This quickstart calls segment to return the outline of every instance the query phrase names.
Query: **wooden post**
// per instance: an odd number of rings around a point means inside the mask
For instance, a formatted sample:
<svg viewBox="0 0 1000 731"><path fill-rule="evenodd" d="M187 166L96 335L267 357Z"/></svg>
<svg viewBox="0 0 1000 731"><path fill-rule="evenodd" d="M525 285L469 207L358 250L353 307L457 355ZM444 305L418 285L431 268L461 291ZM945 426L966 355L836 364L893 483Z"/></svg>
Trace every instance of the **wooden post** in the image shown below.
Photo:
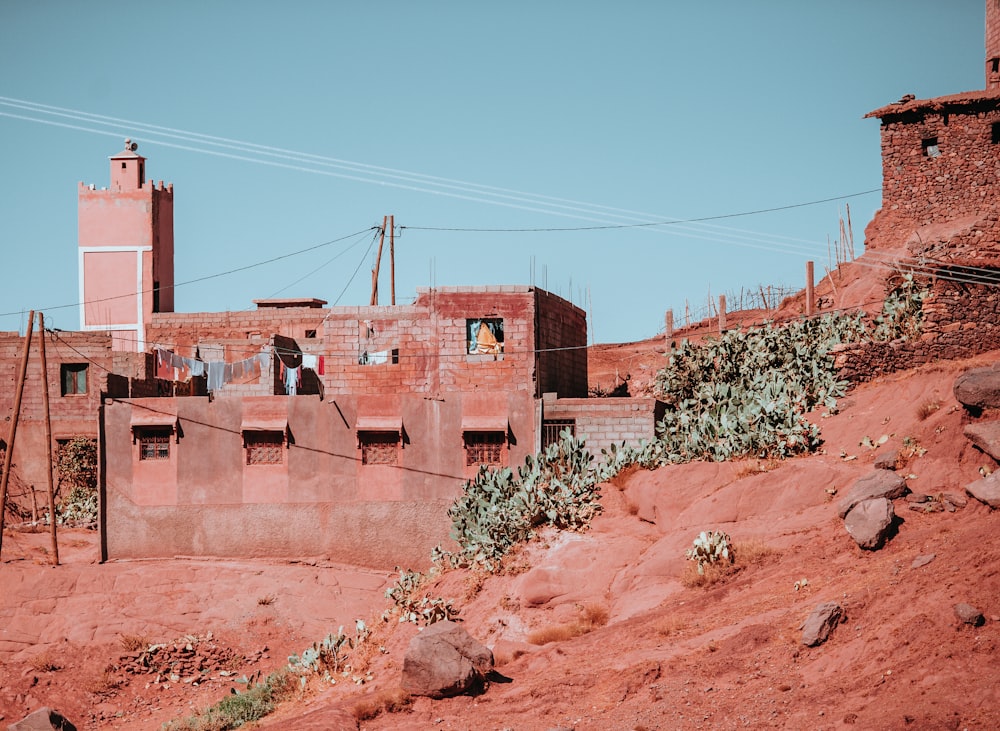
<svg viewBox="0 0 1000 731"><path fill-rule="evenodd" d="M38 312L42 389L45 430L45 436L47 452L48 501L50 524L50 530L52 547L53 565L59 565L59 559L57 537L55 501L54 497L53 460L52 440L46 354L44 318L43 312Z"/></svg>
<svg viewBox="0 0 1000 731"><path fill-rule="evenodd" d="M725 332L726 328L726 296L723 294L719 296L718 314L719 320L719 328L720 334Z"/></svg>
<svg viewBox="0 0 1000 731"><path fill-rule="evenodd" d="M665 316L665 338L668 347L673 337L674 323L674 315L672 309L667 309Z"/></svg>
<svg viewBox="0 0 1000 731"><path fill-rule="evenodd" d="M396 305L395 294L395 271L394 248L394 215L389 215L390 239L390 275L391 297L391 305Z"/></svg>
<svg viewBox="0 0 1000 731"><path fill-rule="evenodd" d="M0 554L2 554L2 543L10 472L20 408L27 369L29 353L34 322L34 310L29 311L29 317L16 389L14 406L4 459L3 472L0 478Z"/></svg>
<svg viewBox="0 0 1000 731"><path fill-rule="evenodd" d="M806 302L805 313L808 318L814 315L814 261L806 261Z"/></svg>
<svg viewBox="0 0 1000 731"><path fill-rule="evenodd" d="M375 266L372 271L372 291L370 304L374 306L378 304L378 278L380 265L380 261L385 238L385 232L387 221L387 216L384 216L381 231L380 241L376 259Z"/></svg>

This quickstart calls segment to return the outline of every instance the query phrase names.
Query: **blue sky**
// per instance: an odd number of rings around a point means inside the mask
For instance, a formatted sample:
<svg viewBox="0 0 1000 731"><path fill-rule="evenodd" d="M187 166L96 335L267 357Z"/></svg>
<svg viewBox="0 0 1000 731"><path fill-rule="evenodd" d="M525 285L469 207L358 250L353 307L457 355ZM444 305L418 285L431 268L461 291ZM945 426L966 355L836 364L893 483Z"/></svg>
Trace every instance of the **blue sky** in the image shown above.
<svg viewBox="0 0 1000 731"><path fill-rule="evenodd" d="M862 115L910 92L921 98L983 88L983 0L860 0L828 4L787 0L691 2L250 2L0 2L0 330L23 330L27 309L43 310L47 325L75 330L80 320L77 284L77 181L108 186L108 159L131 136L147 160L147 177L175 184L176 280L179 284L339 240L272 263L178 287L176 311L246 310L257 297L318 297L340 305L368 304L374 252L370 228L395 215L397 303L411 302L417 287L535 283L587 309L595 342L636 341L662 332L665 310L703 309L708 297L763 285L803 286L806 259L821 273L848 202L859 254L865 225L880 205L879 193L841 198L881 187L878 122ZM480 232L425 229L553 229L721 216L838 198L824 203L694 224L580 231ZM380 302L388 303L388 268L384 260Z"/></svg>

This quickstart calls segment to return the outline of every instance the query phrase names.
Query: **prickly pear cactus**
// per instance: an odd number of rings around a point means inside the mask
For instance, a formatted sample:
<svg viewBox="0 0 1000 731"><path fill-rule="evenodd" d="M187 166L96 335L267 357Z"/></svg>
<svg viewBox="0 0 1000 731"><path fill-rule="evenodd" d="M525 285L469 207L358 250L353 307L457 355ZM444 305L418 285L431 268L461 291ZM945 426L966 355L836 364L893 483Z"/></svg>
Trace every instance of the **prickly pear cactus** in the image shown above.
<svg viewBox="0 0 1000 731"><path fill-rule="evenodd" d="M696 561L699 575L704 575L704 565L722 562L732 563L735 557L728 535L720 531L703 532L694 540L692 549L686 550L686 559Z"/></svg>

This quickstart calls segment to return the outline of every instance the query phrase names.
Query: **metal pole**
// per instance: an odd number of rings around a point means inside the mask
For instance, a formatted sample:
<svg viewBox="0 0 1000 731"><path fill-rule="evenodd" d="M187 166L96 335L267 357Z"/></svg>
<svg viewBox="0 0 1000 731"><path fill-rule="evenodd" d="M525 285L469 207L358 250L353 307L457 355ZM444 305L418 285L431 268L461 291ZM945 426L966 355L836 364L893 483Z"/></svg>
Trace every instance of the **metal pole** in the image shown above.
<svg viewBox="0 0 1000 731"><path fill-rule="evenodd" d="M2 554L2 543L8 491L8 485L20 408L27 369L30 346L34 322L34 313L32 309L29 313L29 318L25 337L21 362L8 440L4 457L3 473L0 479L0 518L0 554Z"/></svg>
<svg viewBox="0 0 1000 731"><path fill-rule="evenodd" d="M47 458L48 500L53 561L53 565L59 565L59 559L57 537L55 501L54 497L53 460L52 439L46 354L44 318L43 312L38 314L42 387L43 406L45 418L45 437L47 449Z"/></svg>

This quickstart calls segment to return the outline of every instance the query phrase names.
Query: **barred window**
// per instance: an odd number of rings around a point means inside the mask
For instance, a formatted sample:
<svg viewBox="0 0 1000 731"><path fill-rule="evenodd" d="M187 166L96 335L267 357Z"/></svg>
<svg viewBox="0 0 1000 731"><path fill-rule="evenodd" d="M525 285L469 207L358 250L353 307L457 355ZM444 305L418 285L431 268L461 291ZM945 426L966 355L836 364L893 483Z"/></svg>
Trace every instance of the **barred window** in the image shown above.
<svg viewBox="0 0 1000 731"><path fill-rule="evenodd" d="M146 427L137 429L137 437L139 445L139 457L140 461L153 460L162 460L169 459L169 447L172 430L168 428L160 428Z"/></svg>
<svg viewBox="0 0 1000 731"><path fill-rule="evenodd" d="M466 466L483 465L501 466L503 462L502 456L506 441L506 434L501 431L467 431L464 435L466 458Z"/></svg>
<svg viewBox="0 0 1000 731"><path fill-rule="evenodd" d="M568 431L571 436L575 436L575 419L554 419L550 420L544 420L542 426L542 441L541 446L543 450L552 444L559 442L564 431Z"/></svg>
<svg viewBox="0 0 1000 731"><path fill-rule="evenodd" d="M398 465L399 446L400 436L398 432L388 431L377 432L373 431L358 431L358 438L361 451L362 464L367 465L381 464L386 465Z"/></svg>
<svg viewBox="0 0 1000 731"><path fill-rule="evenodd" d="M283 464L284 438L283 432L254 432L246 431L244 435L246 450L246 465Z"/></svg>

